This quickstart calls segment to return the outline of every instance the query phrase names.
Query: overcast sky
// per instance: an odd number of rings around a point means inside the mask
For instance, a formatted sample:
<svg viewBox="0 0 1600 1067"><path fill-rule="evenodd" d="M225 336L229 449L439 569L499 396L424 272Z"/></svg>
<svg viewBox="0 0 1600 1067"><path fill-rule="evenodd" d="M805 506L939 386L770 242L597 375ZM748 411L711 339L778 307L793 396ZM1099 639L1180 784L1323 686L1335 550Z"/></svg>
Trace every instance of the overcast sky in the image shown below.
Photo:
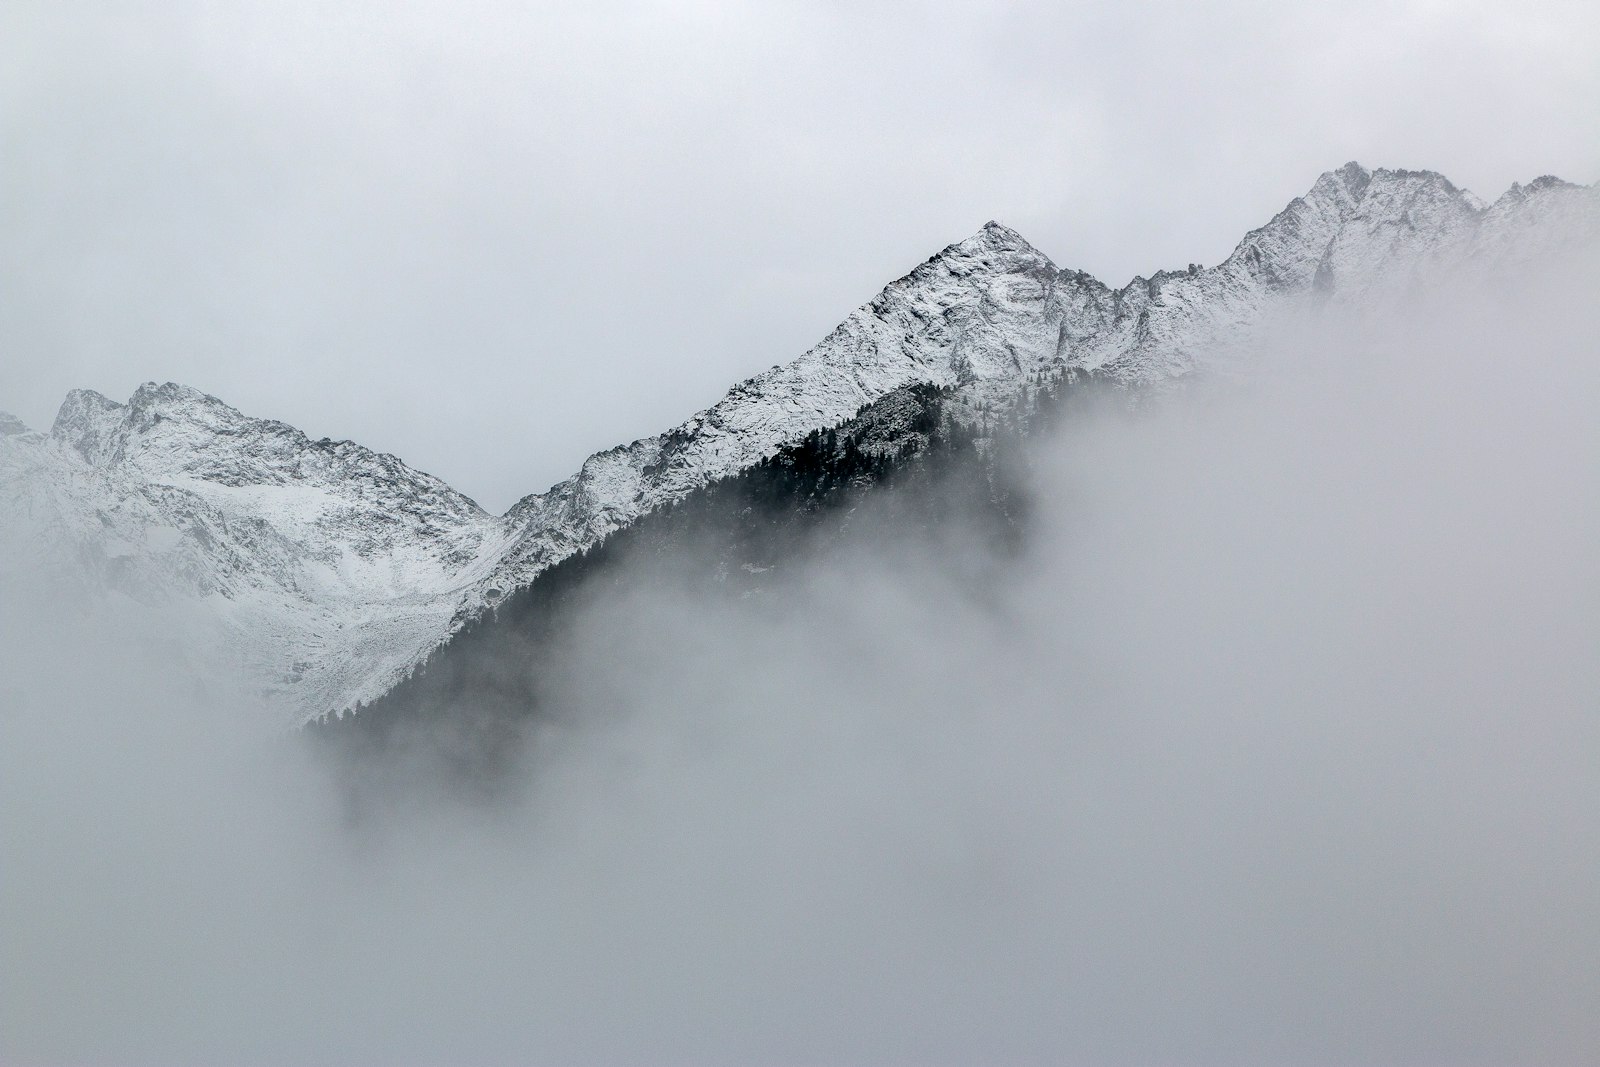
<svg viewBox="0 0 1600 1067"><path fill-rule="evenodd" d="M796 356L887 282L993 217L1014 226L1055 260L1115 282L1193 261L1213 264L1325 170L1345 162L1439 170L1487 198L1545 172L1588 183L1600 176L1600 14L1592 2L1091 3L715 3L173 2L79 4L10 0L0 14L0 407L44 428L67 388L90 387L122 400L143 380L182 380L255 414L396 453L498 510L570 473L588 452L663 429L713 401L735 380Z"/></svg>

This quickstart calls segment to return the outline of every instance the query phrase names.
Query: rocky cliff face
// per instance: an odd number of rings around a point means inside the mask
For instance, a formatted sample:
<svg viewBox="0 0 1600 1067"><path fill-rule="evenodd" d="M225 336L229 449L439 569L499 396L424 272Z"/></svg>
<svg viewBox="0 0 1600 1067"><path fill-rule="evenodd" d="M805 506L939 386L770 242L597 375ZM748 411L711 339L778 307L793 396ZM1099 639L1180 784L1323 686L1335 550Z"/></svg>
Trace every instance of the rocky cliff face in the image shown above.
<svg viewBox="0 0 1600 1067"><path fill-rule="evenodd" d="M1600 191L1545 178L1515 187L1489 206L1434 172L1371 170L1349 164L1328 173L1214 267L1164 271L1114 290L1082 272L1059 268L1015 232L992 222L892 283L799 359L735 385L720 401L669 431L591 456L573 477L495 517L435 479L350 442L313 441L283 423L250 418L215 399L183 386L146 384L124 405L84 389L70 393L48 435L0 415L0 525L8 567L50 571L78 588L201 606L220 652L283 701L292 722L355 706L382 695L451 634L559 561L650 513L911 385L939 386L992 411L1015 403L1034 381L1074 369L1149 387L1207 372L1235 370L1251 336L1281 316L1325 304L1381 304L1452 273L1509 270L1600 239Z"/></svg>

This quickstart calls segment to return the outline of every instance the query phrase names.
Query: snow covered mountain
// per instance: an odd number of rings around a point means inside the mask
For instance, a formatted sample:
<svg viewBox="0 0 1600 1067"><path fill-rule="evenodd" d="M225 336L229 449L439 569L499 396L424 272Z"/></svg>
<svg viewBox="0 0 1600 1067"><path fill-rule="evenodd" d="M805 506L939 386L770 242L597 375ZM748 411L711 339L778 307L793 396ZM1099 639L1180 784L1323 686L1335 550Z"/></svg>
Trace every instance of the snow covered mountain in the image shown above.
<svg viewBox="0 0 1600 1067"><path fill-rule="evenodd" d="M292 722L353 707L381 696L455 632L560 561L667 504L740 471L910 385L938 386L993 410L1015 403L1038 381L1076 369L1143 387L1231 367L1253 332L1307 305L1381 303L1452 272L1504 271L1600 240L1600 190L1545 178L1513 188L1489 206L1434 172L1367 170L1353 163L1329 172L1215 267L1161 272L1114 290L1082 272L1059 268L1015 232L993 222L896 280L799 359L735 385L720 401L669 431L591 456L576 475L494 517L426 474L349 442L313 441L282 423L249 418L215 399L183 386L146 384L124 405L87 391L71 392L47 435L0 414L0 535L9 543L4 566L49 570L88 592L199 605L217 651L280 699Z"/></svg>
<svg viewBox="0 0 1600 1067"><path fill-rule="evenodd" d="M509 542L509 525L435 479L350 442L315 441L280 422L249 418L214 398L181 385L148 383L122 405L86 389L70 392L48 434L28 431L12 418L0 443L1 535L10 546L4 566L49 574L64 589L122 595L147 603L192 605L200 610L186 641L247 674L268 697L287 697L295 719L343 702L371 676L393 677L448 629L462 586L488 573Z"/></svg>

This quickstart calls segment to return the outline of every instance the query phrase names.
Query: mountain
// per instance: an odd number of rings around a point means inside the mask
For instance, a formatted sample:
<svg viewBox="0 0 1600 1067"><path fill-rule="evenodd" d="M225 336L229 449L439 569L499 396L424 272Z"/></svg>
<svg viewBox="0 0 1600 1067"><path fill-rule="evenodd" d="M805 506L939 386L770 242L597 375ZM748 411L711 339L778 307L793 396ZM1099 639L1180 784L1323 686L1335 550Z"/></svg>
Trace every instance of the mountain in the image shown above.
<svg viewBox="0 0 1600 1067"><path fill-rule="evenodd" d="M474 621L519 601L551 568L676 505L705 500L715 486L736 479L769 494L802 467L818 476L877 477L938 441L980 442L1008 412L1025 418L1066 382L1086 375L1121 386L1158 388L1199 375L1238 373L1254 338L1281 317L1320 307L1381 305L1458 273L1514 271L1600 237L1600 191L1544 177L1486 204L1432 171L1368 170L1353 163L1327 173L1215 267L1162 271L1117 289L1054 263L1015 232L993 221L893 282L797 360L737 384L718 402L666 432L591 456L574 476L494 517L436 479L350 442L314 441L283 423L247 417L220 401L184 386L145 384L124 405L83 389L69 394L48 434L0 415L0 534L8 546L2 567L52 574L87 598L112 594L197 608L198 645L242 670L296 723L377 701Z"/></svg>
<svg viewBox="0 0 1600 1067"><path fill-rule="evenodd" d="M1487 270L1593 239L1600 226L1600 193L1548 178L1511 190L1490 208L1433 172L1367 171L1353 163L1326 174L1264 227L1249 233L1223 264L1137 278L1118 291L1081 272L1060 269L1018 234L995 222L931 258L857 310L818 345L793 362L737 384L720 402L663 434L591 456L574 477L516 504L509 513L521 532L491 580L469 597L469 614L529 580L546 566L700 486L747 467L813 429L837 424L895 389L918 383L956 388L972 398L1005 407L1031 379L1066 369L1093 370L1129 384L1169 381L1207 369L1298 296L1333 302L1368 300L1456 264Z"/></svg>
<svg viewBox="0 0 1600 1067"><path fill-rule="evenodd" d="M312 440L284 423L247 417L220 401L182 385L148 383L122 405L86 389L68 394L48 435L20 428L0 439L0 480L7 505L0 521L8 567L52 573L62 588L122 594L153 604L193 604L203 612L192 638L250 677L267 697L286 699L295 720L343 703L372 676L394 677L445 632L457 607L460 588L488 572L510 542L510 526L436 479L347 441Z"/></svg>

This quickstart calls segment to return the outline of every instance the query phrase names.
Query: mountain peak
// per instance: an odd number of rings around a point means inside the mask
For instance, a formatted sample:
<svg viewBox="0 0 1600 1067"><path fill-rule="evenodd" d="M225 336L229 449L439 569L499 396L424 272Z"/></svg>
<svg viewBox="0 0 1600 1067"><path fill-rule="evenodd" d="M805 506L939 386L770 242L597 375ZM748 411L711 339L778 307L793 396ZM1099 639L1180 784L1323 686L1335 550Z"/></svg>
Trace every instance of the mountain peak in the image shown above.
<svg viewBox="0 0 1600 1067"><path fill-rule="evenodd" d="M193 387L173 382L158 383L150 381L141 384L129 399L127 407L139 411L157 410L166 414L185 408L199 407L231 412L236 410L222 401Z"/></svg>
<svg viewBox="0 0 1600 1067"><path fill-rule="evenodd" d="M1500 202L1511 203L1522 201L1549 190L1581 189L1581 187L1552 175L1543 175L1525 184L1514 182L1500 197Z"/></svg>
<svg viewBox="0 0 1600 1067"><path fill-rule="evenodd" d="M986 222L977 234L999 241L1011 241L1027 243L1015 230L996 220L991 219Z"/></svg>
<svg viewBox="0 0 1600 1067"><path fill-rule="evenodd" d="M1324 177L1331 177L1340 182L1353 200L1359 201L1364 195L1372 181L1373 173L1353 159L1336 170L1328 172Z"/></svg>
<svg viewBox="0 0 1600 1067"><path fill-rule="evenodd" d="M0 437L9 436L28 432L29 428L18 418L4 411L0 411Z"/></svg>
<svg viewBox="0 0 1600 1067"><path fill-rule="evenodd" d="M126 404L117 402L92 389L74 389L67 394L52 426L51 435L76 450L94 465L110 463L129 433L149 428L153 424L173 419L210 425L236 421L243 418L237 411L218 399L189 386L171 382L161 383L150 381L139 385Z"/></svg>
<svg viewBox="0 0 1600 1067"><path fill-rule="evenodd" d="M1350 215L1384 193L1389 204L1420 194L1437 199L1451 200L1465 198L1472 199L1440 173L1434 171L1378 168L1370 170L1354 160L1322 174L1303 199L1326 207L1341 215Z"/></svg>
<svg viewBox="0 0 1600 1067"><path fill-rule="evenodd" d="M105 463L114 449L114 437L126 413L126 407L91 389L73 389L67 393L52 425L51 436L79 452L85 459L97 465Z"/></svg>
<svg viewBox="0 0 1600 1067"><path fill-rule="evenodd" d="M79 388L70 390L66 395L56 417L56 423L61 422L63 418L70 418L80 411L101 411L106 412L119 411L125 406L92 389Z"/></svg>
<svg viewBox="0 0 1600 1067"><path fill-rule="evenodd" d="M1437 172L1382 168L1370 170L1354 160L1322 174L1307 193L1296 198L1264 226L1248 234L1228 259L1275 289L1296 289L1311 282L1326 288L1336 277L1377 279L1383 273L1382 266L1398 257L1396 239L1419 248L1436 245L1469 227L1484 205Z"/></svg>
<svg viewBox="0 0 1600 1067"><path fill-rule="evenodd" d="M968 238L946 248L929 262L942 260L951 265L961 261L975 261L964 269L969 274L977 264L986 267L996 263L1007 270L1037 266L1053 268L1054 264L1042 253L1016 231L998 221L990 220Z"/></svg>
<svg viewBox="0 0 1600 1067"><path fill-rule="evenodd" d="M977 247L985 247L1001 249L1024 250L1037 253L1036 249L1015 230L995 220L989 220L974 234L954 247L960 248Z"/></svg>
<svg viewBox="0 0 1600 1067"><path fill-rule="evenodd" d="M1547 188L1577 188L1574 184L1553 175L1546 174L1532 180L1526 187L1529 191L1541 191Z"/></svg>
<svg viewBox="0 0 1600 1067"><path fill-rule="evenodd" d="M1325 207L1337 215L1346 215L1355 209L1366 196L1376 177L1389 172L1369 170L1356 161L1349 161L1341 167L1322 173L1302 200Z"/></svg>

